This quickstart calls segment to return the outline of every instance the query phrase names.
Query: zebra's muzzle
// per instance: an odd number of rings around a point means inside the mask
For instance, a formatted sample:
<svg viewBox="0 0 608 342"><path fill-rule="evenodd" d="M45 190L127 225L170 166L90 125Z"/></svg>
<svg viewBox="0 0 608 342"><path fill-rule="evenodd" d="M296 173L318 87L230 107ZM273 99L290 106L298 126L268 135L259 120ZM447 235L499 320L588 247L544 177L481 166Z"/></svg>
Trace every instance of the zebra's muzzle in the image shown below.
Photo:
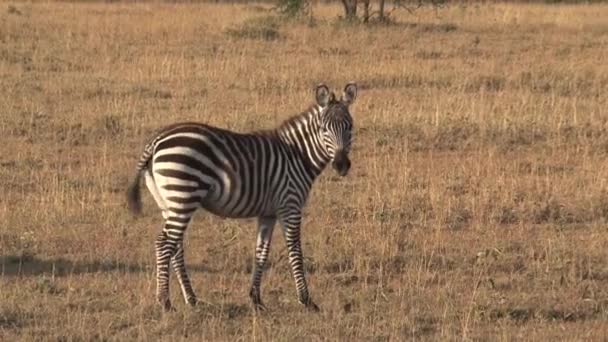
<svg viewBox="0 0 608 342"><path fill-rule="evenodd" d="M342 151L338 152L335 156L332 164L334 168L338 173L341 176L346 176L351 166L351 163L346 153Z"/></svg>

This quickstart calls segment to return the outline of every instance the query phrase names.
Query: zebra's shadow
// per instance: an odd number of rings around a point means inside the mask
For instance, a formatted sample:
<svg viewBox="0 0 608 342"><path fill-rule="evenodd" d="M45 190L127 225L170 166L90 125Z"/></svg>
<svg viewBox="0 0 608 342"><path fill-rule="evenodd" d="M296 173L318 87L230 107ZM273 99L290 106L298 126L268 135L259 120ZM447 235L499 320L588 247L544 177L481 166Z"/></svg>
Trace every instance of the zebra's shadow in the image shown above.
<svg viewBox="0 0 608 342"><path fill-rule="evenodd" d="M45 259L27 254L22 255L4 255L0 256L0 277L5 276L29 276L46 275L60 277L83 274L112 272L135 273L155 272L155 264L149 264L126 262L115 260L76 261L63 258L53 258ZM212 269L202 265L188 265L188 270L195 272L217 273L219 270Z"/></svg>

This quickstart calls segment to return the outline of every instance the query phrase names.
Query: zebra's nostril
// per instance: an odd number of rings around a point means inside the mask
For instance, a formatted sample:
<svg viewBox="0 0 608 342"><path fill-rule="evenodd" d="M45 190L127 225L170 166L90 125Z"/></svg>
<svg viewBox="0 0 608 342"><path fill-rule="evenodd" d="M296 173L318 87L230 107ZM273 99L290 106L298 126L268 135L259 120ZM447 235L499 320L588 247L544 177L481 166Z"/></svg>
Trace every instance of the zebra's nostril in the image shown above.
<svg viewBox="0 0 608 342"><path fill-rule="evenodd" d="M340 176L346 176L348 174L349 168L347 167L343 167L337 170L337 171Z"/></svg>
<svg viewBox="0 0 608 342"><path fill-rule="evenodd" d="M335 170L340 174L338 175L344 176L347 174L350 168L351 164L350 160L345 156L342 155L334 160L333 166Z"/></svg>

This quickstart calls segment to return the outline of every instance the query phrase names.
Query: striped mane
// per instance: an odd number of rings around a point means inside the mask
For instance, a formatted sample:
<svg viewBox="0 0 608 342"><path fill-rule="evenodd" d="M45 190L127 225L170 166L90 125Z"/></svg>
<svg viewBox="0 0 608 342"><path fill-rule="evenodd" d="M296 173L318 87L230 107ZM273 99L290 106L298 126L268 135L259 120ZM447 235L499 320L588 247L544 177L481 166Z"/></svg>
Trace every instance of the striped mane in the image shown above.
<svg viewBox="0 0 608 342"><path fill-rule="evenodd" d="M272 128L260 129L252 131L253 134L258 134L264 136L274 137L278 138L280 136L280 132L285 130L289 127L293 127L299 123L304 123L307 119L320 114L318 105L314 104L309 106L307 110L291 116L284 120L278 125Z"/></svg>

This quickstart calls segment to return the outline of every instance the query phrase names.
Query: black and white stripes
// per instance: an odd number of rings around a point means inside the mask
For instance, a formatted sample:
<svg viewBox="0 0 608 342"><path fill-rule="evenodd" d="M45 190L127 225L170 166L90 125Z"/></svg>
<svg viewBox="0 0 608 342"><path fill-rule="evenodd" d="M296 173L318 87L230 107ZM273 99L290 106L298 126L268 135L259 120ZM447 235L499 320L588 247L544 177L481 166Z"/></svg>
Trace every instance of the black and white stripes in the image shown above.
<svg viewBox="0 0 608 342"><path fill-rule="evenodd" d="M230 131L198 123L181 123L167 127L158 133L146 146L137 166L137 176L128 190L128 201L130 209L137 214L141 209L139 186L141 176L145 177L147 187L162 211L165 222L163 229L156 239L157 279L157 299L166 310L171 308L169 296L169 264L173 267L187 303L194 305L197 301L184 264L183 236L194 212L200 208L223 217L237 218L258 217L258 230L255 254L255 264L250 292L250 297L256 309L263 309L260 292L262 274L269 253L273 229L277 220L282 225L299 301L311 309L318 309L309 296L304 273L300 236L301 214L314 180L330 162L340 175L345 176L350 168L349 152L351 147L353 122L348 108L356 98L357 87L353 82L345 87L342 97L338 100L326 85L316 87L316 104L307 111L286 121L276 129L245 134Z"/></svg>

